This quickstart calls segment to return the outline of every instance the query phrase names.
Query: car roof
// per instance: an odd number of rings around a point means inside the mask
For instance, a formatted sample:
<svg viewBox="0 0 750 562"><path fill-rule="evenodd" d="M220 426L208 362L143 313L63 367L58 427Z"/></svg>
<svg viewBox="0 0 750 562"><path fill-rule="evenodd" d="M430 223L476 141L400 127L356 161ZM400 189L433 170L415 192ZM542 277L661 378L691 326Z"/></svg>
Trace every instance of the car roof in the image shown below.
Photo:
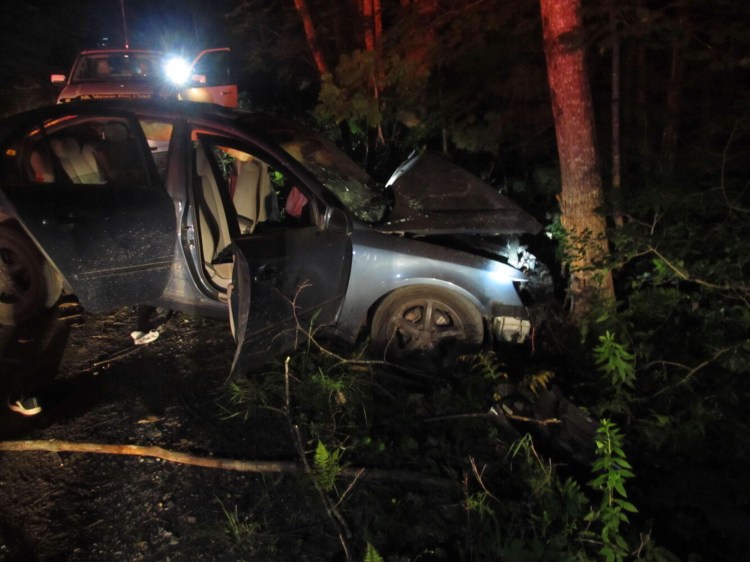
<svg viewBox="0 0 750 562"><path fill-rule="evenodd" d="M145 49L117 48L108 48L106 49L94 49L84 50L79 53L79 57L81 56L95 54L117 54L126 53L149 54L161 55L163 53L160 51Z"/></svg>
<svg viewBox="0 0 750 562"><path fill-rule="evenodd" d="M300 125L286 119L269 114L236 108L230 108L209 103L167 99L124 99L115 99L76 101L45 106L8 116L0 120L0 142L19 127L29 126L67 115L74 114L95 116L98 112L117 111L143 113L180 119L203 119L212 121L217 125L249 127L258 132L284 124Z"/></svg>
<svg viewBox="0 0 750 562"><path fill-rule="evenodd" d="M233 108L228 108L209 103L167 99L137 99L120 98L116 99L88 100L83 101L78 100L67 103L43 106L8 117L4 121L16 119L22 120L37 118L44 119L70 113L91 114L107 111L125 111L162 113L176 116L214 118L234 120L240 116L250 114L247 111Z"/></svg>

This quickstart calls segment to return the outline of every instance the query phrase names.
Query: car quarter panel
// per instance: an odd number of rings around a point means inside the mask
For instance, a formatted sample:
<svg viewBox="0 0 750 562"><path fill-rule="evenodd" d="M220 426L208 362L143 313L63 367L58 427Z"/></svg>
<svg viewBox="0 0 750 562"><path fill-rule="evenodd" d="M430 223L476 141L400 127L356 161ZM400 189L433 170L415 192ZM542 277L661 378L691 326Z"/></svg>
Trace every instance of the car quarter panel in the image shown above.
<svg viewBox="0 0 750 562"><path fill-rule="evenodd" d="M346 296L338 319L337 330L342 336L354 341L366 323L369 310L383 297L394 290L409 286L426 285L446 288L465 298L475 306L484 317L490 318L499 305L512 307L525 317L523 305L514 285L514 281L524 282L528 279L522 272L500 262L417 240L386 234L373 230L358 228L352 233L353 253L350 280Z"/></svg>

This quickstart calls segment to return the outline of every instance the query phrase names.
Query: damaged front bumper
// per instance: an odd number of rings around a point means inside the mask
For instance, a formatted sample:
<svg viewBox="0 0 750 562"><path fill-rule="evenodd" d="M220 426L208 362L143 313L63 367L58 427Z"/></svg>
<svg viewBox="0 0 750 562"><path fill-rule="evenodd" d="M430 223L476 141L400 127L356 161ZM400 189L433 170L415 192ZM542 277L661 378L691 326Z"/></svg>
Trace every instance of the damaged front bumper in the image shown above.
<svg viewBox="0 0 750 562"><path fill-rule="evenodd" d="M493 307L493 315L491 319L491 328L495 341L515 343L523 343L531 332L531 322L527 311L524 307L516 306L501 306Z"/></svg>
<svg viewBox="0 0 750 562"><path fill-rule="evenodd" d="M531 323L529 320L520 318L504 316L502 317L494 317L492 320L492 328L493 334L496 340L514 343L523 343L529 335L531 331Z"/></svg>

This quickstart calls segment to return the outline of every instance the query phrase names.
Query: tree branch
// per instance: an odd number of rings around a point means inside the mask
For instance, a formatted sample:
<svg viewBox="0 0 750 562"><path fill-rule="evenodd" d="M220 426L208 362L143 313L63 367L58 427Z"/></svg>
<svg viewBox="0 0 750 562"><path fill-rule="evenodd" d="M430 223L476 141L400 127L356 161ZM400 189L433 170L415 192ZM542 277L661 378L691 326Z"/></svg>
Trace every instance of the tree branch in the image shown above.
<svg viewBox="0 0 750 562"><path fill-rule="evenodd" d="M59 453L63 452L119 455L158 458L169 462L206 468L229 470L241 472L264 473L282 473L296 475L305 474L303 463L291 461L253 461L211 457L203 457L153 446L127 445L121 444L83 443L57 440L42 440L0 441L0 452L28 452L37 451ZM418 472L402 470L385 470L356 467L343 467L339 475L344 478L358 480L388 481L443 488L451 487L455 484L452 480Z"/></svg>
<svg viewBox="0 0 750 562"><path fill-rule="evenodd" d="M694 283L707 288L726 291L737 291L742 293L746 293L750 292L750 288L743 286L721 285L716 284L697 278L692 277L690 274L682 270L671 262L653 246L650 246L647 251L652 253L655 255L682 280Z"/></svg>
<svg viewBox="0 0 750 562"><path fill-rule="evenodd" d="M252 461L210 457L201 457L186 453L169 450L162 447L118 444L81 443L55 440L24 440L22 441L6 441L0 442L0 451L32 451L90 453L133 456L157 458L175 463L208 468L230 470L242 472L271 473L283 473L302 474L304 470L301 464L289 461Z"/></svg>

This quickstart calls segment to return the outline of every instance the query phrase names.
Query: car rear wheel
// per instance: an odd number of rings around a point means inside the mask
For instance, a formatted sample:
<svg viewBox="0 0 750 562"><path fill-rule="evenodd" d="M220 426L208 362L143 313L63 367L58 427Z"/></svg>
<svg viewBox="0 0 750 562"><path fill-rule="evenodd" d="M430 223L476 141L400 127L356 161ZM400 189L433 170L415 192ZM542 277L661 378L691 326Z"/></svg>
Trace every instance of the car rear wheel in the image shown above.
<svg viewBox="0 0 750 562"><path fill-rule="evenodd" d="M390 362L407 364L429 370L444 371L454 365L458 355L480 351L484 338L484 325L479 311L463 298L447 290L434 287L415 286L396 291L387 296L377 308L371 323L371 337L376 350Z"/></svg>
<svg viewBox="0 0 750 562"><path fill-rule="evenodd" d="M0 225L0 324L15 325L26 323L56 302L62 292L62 280L29 239L11 227Z"/></svg>

